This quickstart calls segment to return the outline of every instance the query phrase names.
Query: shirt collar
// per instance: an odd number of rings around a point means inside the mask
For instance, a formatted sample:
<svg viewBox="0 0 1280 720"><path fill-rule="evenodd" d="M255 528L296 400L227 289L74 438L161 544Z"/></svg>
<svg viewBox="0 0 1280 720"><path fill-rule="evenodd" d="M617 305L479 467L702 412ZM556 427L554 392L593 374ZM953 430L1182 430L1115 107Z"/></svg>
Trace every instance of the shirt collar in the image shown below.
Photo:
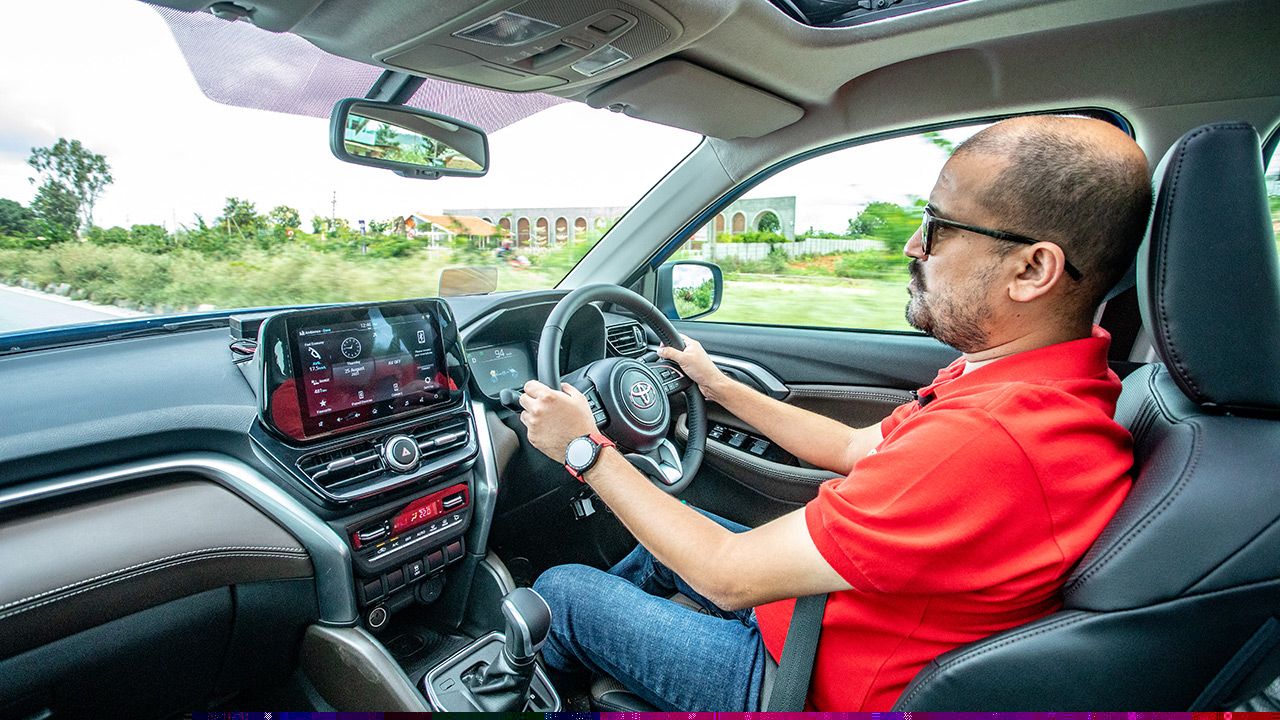
<svg viewBox="0 0 1280 720"><path fill-rule="evenodd" d="M1095 324L1090 337L1055 344L1017 353L995 361L964 374L966 364L963 356L941 370L931 384L917 391L922 406L934 399L945 397L978 385L1016 381L1065 379L1102 376L1109 371L1108 358L1110 334Z"/></svg>

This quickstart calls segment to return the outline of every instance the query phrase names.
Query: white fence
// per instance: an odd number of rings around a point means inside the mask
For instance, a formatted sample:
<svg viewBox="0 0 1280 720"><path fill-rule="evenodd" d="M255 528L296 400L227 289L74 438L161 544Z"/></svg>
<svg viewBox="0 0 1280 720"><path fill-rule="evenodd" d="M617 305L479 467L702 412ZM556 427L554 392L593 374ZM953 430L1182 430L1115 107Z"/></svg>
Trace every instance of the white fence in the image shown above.
<svg viewBox="0 0 1280 720"><path fill-rule="evenodd" d="M791 242L780 242L775 245L790 257L797 257L807 255L821 255L872 250L885 250L885 242L878 240L865 238L859 239L834 239L812 238L806 240ZM684 257L712 260L730 258L742 260L760 260L767 256L772 246L768 243L711 243L706 241L698 243L686 243L680 255Z"/></svg>

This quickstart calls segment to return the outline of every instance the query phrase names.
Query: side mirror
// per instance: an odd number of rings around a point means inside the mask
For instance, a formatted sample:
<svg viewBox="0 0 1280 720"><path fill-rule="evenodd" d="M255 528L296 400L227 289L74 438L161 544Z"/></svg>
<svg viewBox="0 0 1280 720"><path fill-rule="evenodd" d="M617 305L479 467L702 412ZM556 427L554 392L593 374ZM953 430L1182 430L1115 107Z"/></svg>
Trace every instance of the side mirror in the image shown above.
<svg viewBox="0 0 1280 720"><path fill-rule="evenodd" d="M336 103L331 114L331 150L338 159L357 164L390 169L407 178L436 179L445 176L479 177L486 174L489 164L488 138L480 128L433 112L395 104L349 97Z"/></svg>
<svg viewBox="0 0 1280 720"><path fill-rule="evenodd" d="M671 320L686 320L708 315L719 308L723 293L723 278L721 269L714 263L702 261L684 260L662 264L658 267L656 297L658 307Z"/></svg>

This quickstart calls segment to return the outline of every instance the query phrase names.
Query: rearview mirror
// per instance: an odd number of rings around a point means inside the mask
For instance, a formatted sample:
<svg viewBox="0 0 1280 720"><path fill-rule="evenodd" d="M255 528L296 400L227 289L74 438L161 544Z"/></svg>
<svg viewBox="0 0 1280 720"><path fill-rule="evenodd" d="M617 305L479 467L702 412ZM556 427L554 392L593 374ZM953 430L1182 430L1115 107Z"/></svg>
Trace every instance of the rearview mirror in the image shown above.
<svg viewBox="0 0 1280 720"><path fill-rule="evenodd" d="M447 176L484 176L488 168L488 138L480 128L433 112L401 105L349 97L335 104L331 117L331 150L337 158L346 162L390 169L405 177L431 179Z"/></svg>
<svg viewBox="0 0 1280 720"><path fill-rule="evenodd" d="M686 260L666 263L658 267L656 296L658 307L670 320L687 320L707 315L718 309L723 295L723 278L721 269L712 262Z"/></svg>

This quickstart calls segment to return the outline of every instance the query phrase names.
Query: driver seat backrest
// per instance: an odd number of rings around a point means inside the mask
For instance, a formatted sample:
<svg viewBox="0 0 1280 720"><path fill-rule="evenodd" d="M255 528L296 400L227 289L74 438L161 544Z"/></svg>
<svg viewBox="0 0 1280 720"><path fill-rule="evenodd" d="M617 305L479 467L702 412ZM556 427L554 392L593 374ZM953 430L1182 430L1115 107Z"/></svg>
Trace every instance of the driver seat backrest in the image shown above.
<svg viewBox="0 0 1280 720"><path fill-rule="evenodd" d="M922 670L899 697L895 710L1097 710L1135 708L1150 710L1227 709L1262 689L1278 672L1280 628L1272 618L1280 612L1280 426L1280 341L1280 290L1276 250L1264 188L1261 148L1255 131L1245 123L1219 123L1198 128L1178 140L1157 168L1155 209L1138 260L1138 291L1144 323L1150 330L1163 363L1146 366L1125 378L1116 419L1130 429L1135 441L1135 481L1129 497L1066 582L1061 612L944 654Z"/></svg>

